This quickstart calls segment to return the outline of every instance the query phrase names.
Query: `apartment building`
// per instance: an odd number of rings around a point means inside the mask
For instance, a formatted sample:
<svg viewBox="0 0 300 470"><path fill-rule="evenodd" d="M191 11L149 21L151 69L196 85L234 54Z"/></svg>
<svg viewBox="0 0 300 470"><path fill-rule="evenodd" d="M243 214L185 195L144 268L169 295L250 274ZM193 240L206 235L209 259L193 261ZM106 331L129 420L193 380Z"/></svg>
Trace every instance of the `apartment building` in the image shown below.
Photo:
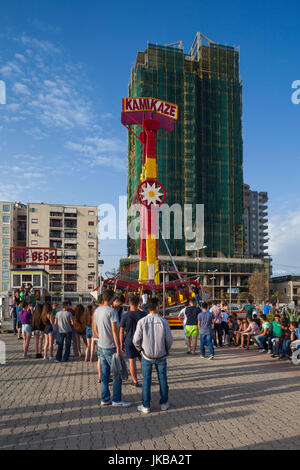
<svg viewBox="0 0 300 470"><path fill-rule="evenodd" d="M69 299L76 302L90 299L89 292L97 286L98 278L97 274L98 266L98 211L97 206L75 206L55 204L27 203L27 247L57 247L57 265L46 267L49 272L49 290L53 300Z"/></svg>
<svg viewBox="0 0 300 470"><path fill-rule="evenodd" d="M26 246L26 225L27 213L25 204L2 201L0 203L0 251L1 255L0 270L0 296L7 296L11 290L10 267L10 246Z"/></svg>
<svg viewBox="0 0 300 470"><path fill-rule="evenodd" d="M249 185L244 184L244 222L245 244L245 256L250 257L261 256L263 257L267 255L268 245L268 214L267 210L268 196L267 192L262 192L252 191Z"/></svg>

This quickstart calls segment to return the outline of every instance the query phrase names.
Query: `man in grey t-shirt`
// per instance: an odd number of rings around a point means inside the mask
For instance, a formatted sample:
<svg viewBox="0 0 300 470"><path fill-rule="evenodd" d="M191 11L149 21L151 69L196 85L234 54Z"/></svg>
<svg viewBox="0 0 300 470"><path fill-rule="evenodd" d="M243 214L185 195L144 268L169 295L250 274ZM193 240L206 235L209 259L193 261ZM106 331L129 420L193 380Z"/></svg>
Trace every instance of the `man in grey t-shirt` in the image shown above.
<svg viewBox="0 0 300 470"><path fill-rule="evenodd" d="M97 308L95 311L93 320L97 329L98 337L98 351L101 361L101 405L104 406L112 404L112 406L119 407L126 407L132 405L130 403L122 401L122 380L114 378L113 383L113 398L112 403L109 388L109 381L111 369L112 357L116 352L120 357L122 354L119 341L119 336L117 318L117 312L112 307L114 292L110 290L105 290L103 294L103 305Z"/></svg>
<svg viewBox="0 0 300 470"><path fill-rule="evenodd" d="M56 362L62 362L62 355L64 343L66 339L66 346L63 358L63 362L67 362L69 358L72 336L72 332L73 318L71 313L67 311L68 305L68 301L63 302L63 309L57 313L55 319L55 323L58 327L58 331L57 336L58 347L56 357Z"/></svg>

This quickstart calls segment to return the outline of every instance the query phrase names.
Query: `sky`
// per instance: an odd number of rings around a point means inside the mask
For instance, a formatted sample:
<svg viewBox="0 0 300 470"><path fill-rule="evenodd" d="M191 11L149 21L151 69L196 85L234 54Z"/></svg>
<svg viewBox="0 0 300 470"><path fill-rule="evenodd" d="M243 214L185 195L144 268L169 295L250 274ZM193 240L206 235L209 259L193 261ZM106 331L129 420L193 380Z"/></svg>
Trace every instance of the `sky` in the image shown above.
<svg viewBox="0 0 300 470"><path fill-rule="evenodd" d="M240 70L243 86L244 181L254 190L269 192L269 251L273 259L273 274L300 273L300 193L299 188L300 152L299 147L300 105L292 104L292 83L300 78L299 53L299 25L300 3L276 1L205 1L177 3L171 0L144 2L100 2L96 0L2 0L0 8L0 80L6 84L6 104L0 104L0 200L90 205L113 204L117 209L119 196L126 195L126 129L120 124L121 98L128 95L129 70L135 61L138 50L145 50L148 42L165 45L181 39L187 53L198 30L217 43L240 46ZM119 256L126 256L126 240L100 240L99 249L105 262L104 271L110 272L118 266Z"/></svg>

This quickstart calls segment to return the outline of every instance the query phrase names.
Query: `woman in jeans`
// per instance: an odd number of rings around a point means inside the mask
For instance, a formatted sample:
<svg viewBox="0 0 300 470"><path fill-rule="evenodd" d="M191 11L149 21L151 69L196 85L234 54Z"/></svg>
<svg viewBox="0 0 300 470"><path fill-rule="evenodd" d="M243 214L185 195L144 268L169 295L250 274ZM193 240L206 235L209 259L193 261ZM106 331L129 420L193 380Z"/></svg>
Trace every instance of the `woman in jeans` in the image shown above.
<svg viewBox="0 0 300 470"><path fill-rule="evenodd" d="M82 357L81 350L80 339L81 335L84 341L85 345L87 345L86 338L85 333L86 335L86 325L87 327L86 320L84 314L85 310L83 306L83 305L80 304L76 306L73 321L74 331L75 335L78 354L78 357L80 358Z"/></svg>
<svg viewBox="0 0 300 470"><path fill-rule="evenodd" d="M85 354L85 362L92 362L93 360L93 356L94 350L92 353L92 348L93 338L92 331L93 313L93 309L92 305L88 305L85 309L84 314L84 322L86 325L86 342L87 342Z"/></svg>
<svg viewBox="0 0 300 470"><path fill-rule="evenodd" d="M42 314L42 321L45 326L44 332L45 336L44 356L44 360L47 360L48 348L49 350L49 360L54 360L55 358L53 355L54 332L53 328L54 322L54 318L51 305L47 303L45 303L43 307Z"/></svg>
<svg viewBox="0 0 300 470"><path fill-rule="evenodd" d="M24 357L26 359L29 357L27 353L28 353L29 346L32 333L32 313L30 309L28 308L28 304L25 302L23 302L21 307L21 311L19 315L22 326L23 341L23 345Z"/></svg>

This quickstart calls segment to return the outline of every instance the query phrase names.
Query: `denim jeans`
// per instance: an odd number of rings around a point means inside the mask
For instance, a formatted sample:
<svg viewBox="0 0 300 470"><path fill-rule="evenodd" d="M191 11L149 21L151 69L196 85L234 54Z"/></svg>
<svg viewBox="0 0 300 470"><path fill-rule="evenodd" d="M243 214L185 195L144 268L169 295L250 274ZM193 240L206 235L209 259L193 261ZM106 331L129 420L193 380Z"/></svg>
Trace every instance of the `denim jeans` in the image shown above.
<svg viewBox="0 0 300 470"><path fill-rule="evenodd" d="M98 350L98 356L101 360L101 402L109 402L111 399L109 388L109 380L111 371L111 367L112 357L115 352L116 354L116 348L101 348L99 345ZM113 383L113 397L112 402L118 402L122 401L122 380L114 378Z"/></svg>
<svg viewBox="0 0 300 470"><path fill-rule="evenodd" d="M202 356L205 356L205 345L207 341L207 344L209 349L210 355L214 356L214 349L213 344L212 342L213 338L212 334L201 334L200 332L200 352Z"/></svg>
<svg viewBox="0 0 300 470"><path fill-rule="evenodd" d="M279 342L275 341L275 337L273 342L272 340L273 344L273 355L278 355L279 353L279 352L281 345L280 340Z"/></svg>
<svg viewBox="0 0 300 470"><path fill-rule="evenodd" d="M256 336L255 341L254 339L255 343L259 346L259 348L267 350L266 339L267 339L267 335L258 335L260 336Z"/></svg>
<svg viewBox="0 0 300 470"><path fill-rule="evenodd" d="M158 377L160 388L160 404L166 404L168 401L168 393L167 370L167 362L166 358L158 360L148 360L142 357L142 372L143 376L142 397L142 403L145 408L150 408L151 396L152 369L152 366L155 365Z"/></svg>
<svg viewBox="0 0 300 470"><path fill-rule="evenodd" d="M17 322L17 317L13 317L13 328L14 334L17 334L17 326L18 320Z"/></svg>
<svg viewBox="0 0 300 470"><path fill-rule="evenodd" d="M289 357L291 353L290 344L291 344L291 340L289 339L285 339L284 341L283 339L282 348L282 353L285 357Z"/></svg>
<svg viewBox="0 0 300 470"><path fill-rule="evenodd" d="M56 360L61 361L62 357L64 342L66 339L65 353L64 351L63 362L64 362L68 361L70 353L71 342L72 338L72 332L68 332L70 333L58 333L57 336L58 347L56 356Z"/></svg>
<svg viewBox="0 0 300 470"><path fill-rule="evenodd" d="M222 328L221 323L215 323L215 327L217 336L218 338L218 342L219 346L222 346L222 336L223 332Z"/></svg>

